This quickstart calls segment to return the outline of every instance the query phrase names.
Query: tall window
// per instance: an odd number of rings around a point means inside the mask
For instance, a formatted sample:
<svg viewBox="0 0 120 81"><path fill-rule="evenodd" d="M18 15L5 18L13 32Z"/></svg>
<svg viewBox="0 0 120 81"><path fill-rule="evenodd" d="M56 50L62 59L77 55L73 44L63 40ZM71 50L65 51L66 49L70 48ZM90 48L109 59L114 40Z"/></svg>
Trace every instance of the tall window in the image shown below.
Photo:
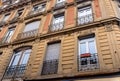
<svg viewBox="0 0 120 81"><path fill-rule="evenodd" d="M9 19L10 15L11 14L6 14L3 19L2 21L7 21Z"/></svg>
<svg viewBox="0 0 120 81"><path fill-rule="evenodd" d="M42 75L52 74L56 74L58 69L58 62L60 50L60 43L55 43L53 44L48 44L48 45L45 58L44 61L42 71Z"/></svg>
<svg viewBox="0 0 120 81"><path fill-rule="evenodd" d="M98 61L97 52L95 39L94 35L89 35L91 36L87 36L82 38L78 40L79 42L79 43L78 47L79 45L78 49L79 47L78 52L79 50L78 55L78 64L79 70L78 68L79 71L84 70L90 70L98 68Z"/></svg>
<svg viewBox="0 0 120 81"><path fill-rule="evenodd" d="M5 43L11 42L10 41L14 33L15 27L12 28L8 29L8 32L7 32L3 41Z"/></svg>
<svg viewBox="0 0 120 81"><path fill-rule="evenodd" d="M64 25L64 13L62 13L60 14L54 15L52 24L51 29L51 31L57 31L62 29Z"/></svg>
<svg viewBox="0 0 120 81"><path fill-rule="evenodd" d="M86 6L88 7L78 8L78 25L86 24L92 22L93 20L92 10L91 6Z"/></svg>
<svg viewBox="0 0 120 81"><path fill-rule="evenodd" d="M19 77L23 75L27 65L27 61L28 62L31 51L31 47L25 47L15 50L9 65L5 74L6 77L16 77L14 76Z"/></svg>

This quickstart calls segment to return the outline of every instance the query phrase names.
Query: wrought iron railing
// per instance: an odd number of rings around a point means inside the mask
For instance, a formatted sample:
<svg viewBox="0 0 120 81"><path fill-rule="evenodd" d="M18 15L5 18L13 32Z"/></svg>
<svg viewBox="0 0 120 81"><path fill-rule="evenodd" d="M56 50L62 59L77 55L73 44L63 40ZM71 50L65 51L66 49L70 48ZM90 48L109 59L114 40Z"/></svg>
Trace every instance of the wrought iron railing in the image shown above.
<svg viewBox="0 0 120 81"><path fill-rule="evenodd" d="M62 1L64 2L56 3L54 9L57 9L65 6L66 1Z"/></svg>
<svg viewBox="0 0 120 81"><path fill-rule="evenodd" d="M56 74L58 69L58 59L53 59L55 60L47 60L43 62L42 74L41 72L42 76L43 75Z"/></svg>
<svg viewBox="0 0 120 81"><path fill-rule="evenodd" d="M52 24L50 27L50 31L57 31L63 29L64 25L64 21L61 22Z"/></svg>
<svg viewBox="0 0 120 81"><path fill-rule="evenodd" d="M26 69L26 64L24 64L20 65L8 66L8 67L5 73L4 78L19 77L22 77L23 76Z"/></svg>
<svg viewBox="0 0 120 81"><path fill-rule="evenodd" d="M18 34L17 39L22 39L31 37L35 37L37 35L38 31L38 29L36 29L29 31L20 33Z"/></svg>
<svg viewBox="0 0 120 81"><path fill-rule="evenodd" d="M45 11L45 8L41 8L39 9L34 11L30 11L28 14L28 16L37 14L41 13Z"/></svg>
<svg viewBox="0 0 120 81"><path fill-rule="evenodd" d="M99 67L98 57L97 54L91 54L91 55L86 57L82 57L78 56L78 70L81 71L86 71L98 69Z"/></svg>
<svg viewBox="0 0 120 81"><path fill-rule="evenodd" d="M93 22L93 14L89 14L87 15L78 17L77 22L78 26L79 25L87 24Z"/></svg>

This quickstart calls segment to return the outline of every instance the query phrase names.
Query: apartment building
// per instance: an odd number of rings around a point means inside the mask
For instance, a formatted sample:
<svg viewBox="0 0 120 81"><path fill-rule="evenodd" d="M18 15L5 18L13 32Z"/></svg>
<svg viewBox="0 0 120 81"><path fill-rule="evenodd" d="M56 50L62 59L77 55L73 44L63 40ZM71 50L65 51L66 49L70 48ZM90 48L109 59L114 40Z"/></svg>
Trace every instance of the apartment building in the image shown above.
<svg viewBox="0 0 120 81"><path fill-rule="evenodd" d="M105 80L114 81L120 81L120 0L1 0L0 3L0 80L3 81L107 81Z"/></svg>

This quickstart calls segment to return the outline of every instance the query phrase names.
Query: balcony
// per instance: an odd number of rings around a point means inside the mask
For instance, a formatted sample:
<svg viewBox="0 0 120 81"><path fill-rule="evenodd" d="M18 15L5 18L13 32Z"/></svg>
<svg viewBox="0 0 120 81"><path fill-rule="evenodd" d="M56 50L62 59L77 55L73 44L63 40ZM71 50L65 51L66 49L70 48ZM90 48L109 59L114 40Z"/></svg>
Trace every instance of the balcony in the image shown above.
<svg viewBox="0 0 120 81"><path fill-rule="evenodd" d="M20 65L16 66L18 65L10 66L9 65L5 73L4 78L8 78L17 77L15 78L20 77L22 77L24 75L26 68L26 64L24 64Z"/></svg>
<svg viewBox="0 0 120 81"><path fill-rule="evenodd" d="M82 71L87 71L94 70L99 68L98 58L97 54L93 54L87 55L89 54L85 55L81 55L79 58L78 56L78 67L79 69L77 70Z"/></svg>
<svg viewBox="0 0 120 81"><path fill-rule="evenodd" d="M59 31L59 30L63 29L64 25L64 21L61 22L52 24L50 27L50 31Z"/></svg>
<svg viewBox="0 0 120 81"><path fill-rule="evenodd" d="M36 16L40 15L44 13L45 9L41 8L39 9L34 11L30 11L25 19L26 19Z"/></svg>
<svg viewBox="0 0 120 81"><path fill-rule="evenodd" d="M34 37L37 35L38 31L38 29L35 29L30 31L19 33L17 37L17 40L22 39Z"/></svg>
<svg viewBox="0 0 120 81"><path fill-rule="evenodd" d="M43 62L42 74L41 72L42 76L43 75L56 74L58 69L58 59L53 59L55 60L47 60Z"/></svg>
<svg viewBox="0 0 120 81"><path fill-rule="evenodd" d="M87 24L93 22L93 14L89 14L84 16L78 17L77 21L77 25L82 25Z"/></svg>
<svg viewBox="0 0 120 81"><path fill-rule="evenodd" d="M57 3L55 4L54 9L59 9L65 7L66 1L62 1L64 2Z"/></svg>

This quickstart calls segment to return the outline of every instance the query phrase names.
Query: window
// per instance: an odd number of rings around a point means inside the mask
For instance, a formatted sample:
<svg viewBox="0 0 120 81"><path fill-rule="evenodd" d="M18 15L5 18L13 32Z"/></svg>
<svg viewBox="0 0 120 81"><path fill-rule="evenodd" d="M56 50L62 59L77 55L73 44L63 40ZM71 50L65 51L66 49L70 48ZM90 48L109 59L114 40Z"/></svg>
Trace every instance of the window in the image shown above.
<svg viewBox="0 0 120 81"><path fill-rule="evenodd" d="M78 55L78 61L79 65L78 63L79 70L78 68L79 71L84 70L89 70L98 68L98 61L97 52L95 39L94 35L89 35L91 36L87 36L82 38L77 41L79 41L79 45L78 50L79 48L78 52L79 50Z"/></svg>
<svg viewBox="0 0 120 81"><path fill-rule="evenodd" d="M56 0L56 3L55 8L59 8L65 6L65 0Z"/></svg>
<svg viewBox="0 0 120 81"><path fill-rule="evenodd" d="M17 16L17 17L21 16L23 12L24 9L20 9L19 11L18 9Z"/></svg>
<svg viewBox="0 0 120 81"><path fill-rule="evenodd" d="M15 4L19 2L21 0L12 0L12 3Z"/></svg>
<svg viewBox="0 0 120 81"><path fill-rule="evenodd" d="M3 21L7 21L9 19L10 15L11 14L6 14L3 19Z"/></svg>
<svg viewBox="0 0 120 81"><path fill-rule="evenodd" d="M29 37L33 37L37 35L38 29L40 25L40 21L36 21L26 24L25 28L24 28L23 32L18 35L18 39L28 38Z"/></svg>
<svg viewBox="0 0 120 81"><path fill-rule="evenodd" d="M8 29L8 32L7 32L3 41L5 43L11 42L10 41L13 35L15 28L16 27Z"/></svg>
<svg viewBox="0 0 120 81"><path fill-rule="evenodd" d="M57 4L65 1L66 0L57 0Z"/></svg>
<svg viewBox="0 0 120 81"><path fill-rule="evenodd" d="M92 10L91 6L86 6L88 7L78 8L78 25L86 24L92 22L93 20Z"/></svg>
<svg viewBox="0 0 120 81"><path fill-rule="evenodd" d="M57 31L62 29L64 25L64 13L62 13L60 14L54 15L52 24L51 29L51 31Z"/></svg>
<svg viewBox="0 0 120 81"><path fill-rule="evenodd" d="M29 60L29 58L31 51L31 47L22 47L22 48L15 50L9 65L5 74L6 77L11 77L15 76L18 77L22 76L26 68L28 60ZM14 75L15 74L17 75Z"/></svg>
<svg viewBox="0 0 120 81"><path fill-rule="evenodd" d="M57 72L58 66L58 62L60 50L60 43L55 43L51 44L48 44L48 45L45 58L43 63L42 74L43 75L52 74L56 74Z"/></svg>
<svg viewBox="0 0 120 81"><path fill-rule="evenodd" d="M41 12L45 11L45 8L46 4L45 3L41 3L43 4L39 4L34 6L33 7L32 11L37 12L37 11Z"/></svg>
<svg viewBox="0 0 120 81"><path fill-rule="evenodd" d="M23 32L25 32L35 30L39 28L40 22L41 21L33 21L33 22L26 24L25 28Z"/></svg>

